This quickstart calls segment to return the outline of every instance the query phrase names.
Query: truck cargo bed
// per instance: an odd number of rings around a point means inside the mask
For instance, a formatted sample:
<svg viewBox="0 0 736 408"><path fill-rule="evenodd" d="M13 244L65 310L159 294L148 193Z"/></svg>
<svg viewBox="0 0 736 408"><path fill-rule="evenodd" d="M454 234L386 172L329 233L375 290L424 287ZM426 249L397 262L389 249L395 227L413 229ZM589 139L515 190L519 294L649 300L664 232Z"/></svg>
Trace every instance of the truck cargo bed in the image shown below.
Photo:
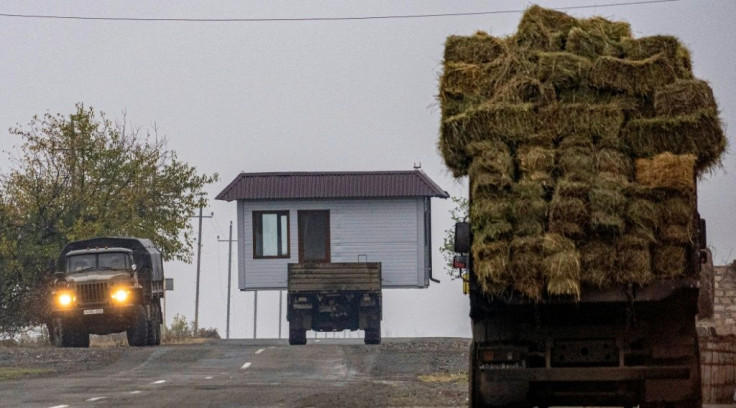
<svg viewBox="0 0 736 408"><path fill-rule="evenodd" d="M381 263L305 263L301 264L288 264L288 293L309 292L342 291L371 291L380 292L382 287L381 274Z"/></svg>

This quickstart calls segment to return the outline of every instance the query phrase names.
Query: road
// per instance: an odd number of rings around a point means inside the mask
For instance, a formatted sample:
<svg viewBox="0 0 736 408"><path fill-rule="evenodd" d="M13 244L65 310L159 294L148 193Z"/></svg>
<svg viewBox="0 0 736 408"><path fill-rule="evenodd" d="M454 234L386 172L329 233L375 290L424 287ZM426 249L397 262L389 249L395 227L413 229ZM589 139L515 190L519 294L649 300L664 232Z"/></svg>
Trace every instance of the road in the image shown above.
<svg viewBox="0 0 736 408"><path fill-rule="evenodd" d="M384 339L384 344L377 346L365 346L360 339L310 339L306 346L289 346L285 340L224 340L201 345L177 345L128 349L112 364L90 371L73 372L56 376L0 382L0 407L141 407L352 407L454 407L467 405L467 339Z"/></svg>

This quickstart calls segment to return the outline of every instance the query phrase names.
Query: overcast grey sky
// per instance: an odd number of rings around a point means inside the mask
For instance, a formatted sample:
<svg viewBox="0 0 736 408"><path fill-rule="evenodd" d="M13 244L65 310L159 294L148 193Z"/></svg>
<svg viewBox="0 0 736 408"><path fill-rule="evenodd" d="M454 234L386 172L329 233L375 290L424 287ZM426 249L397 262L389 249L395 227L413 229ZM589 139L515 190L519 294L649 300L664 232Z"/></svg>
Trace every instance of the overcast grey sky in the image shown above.
<svg viewBox="0 0 736 408"><path fill-rule="evenodd" d="M468 35L480 29L497 36L513 34L522 13L510 12L486 15L406 19L269 22L151 22L56 20L0 17L0 130L0 150L9 151L17 142L5 129L29 122L34 113L71 113L76 102L82 102L120 120L123 110L131 122L146 128L155 124L181 158L206 173L219 172L222 181L207 188L211 199L241 171L316 171L409 169L419 161L427 174L452 195L465 195L465 181L455 181L446 171L436 149L440 114L436 99L445 38L451 34ZM520 10L532 3L525 1L262 1L158 1L69 1L1 2L0 13L109 17L177 18L277 18L374 16ZM636 37L660 34L675 35L691 49L695 75L712 83L732 147L736 117L736 0L682 0L655 4L581 8L568 11L576 17L600 16L630 22ZM451 281L442 270L438 251L433 260L442 283L427 290L389 290L384 293L384 336L469 336L468 302L458 281ZM224 337L227 281L227 244L216 241L227 238L228 221L235 219L235 203L212 201L206 212L214 211L214 219L204 220L200 327L217 327ZM736 259L735 158L728 153L721 168L700 182L699 201L701 215L708 220L709 239L718 263ZM168 295L168 321L176 313L194 318L195 265L167 263L166 275L175 279L176 290ZM232 337L251 337L253 328L253 293L238 292L234 264L231 331ZM277 336L278 294L273 292L259 294L258 337ZM450 228L448 201L433 200L433 240L438 248L443 230ZM546 8L624 3L630 0L538 1ZM3 154L0 171L8 169L7 156Z"/></svg>

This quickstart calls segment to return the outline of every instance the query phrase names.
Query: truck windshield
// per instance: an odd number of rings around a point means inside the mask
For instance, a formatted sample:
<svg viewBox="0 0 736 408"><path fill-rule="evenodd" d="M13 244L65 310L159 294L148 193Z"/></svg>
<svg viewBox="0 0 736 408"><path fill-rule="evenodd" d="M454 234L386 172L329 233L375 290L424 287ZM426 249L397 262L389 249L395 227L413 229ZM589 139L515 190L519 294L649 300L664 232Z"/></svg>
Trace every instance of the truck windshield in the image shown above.
<svg viewBox="0 0 736 408"><path fill-rule="evenodd" d="M67 270L72 273L98 269L118 269L127 270L130 266L130 262L128 262L128 255L124 253L103 253L99 254L83 254L71 256L67 258Z"/></svg>

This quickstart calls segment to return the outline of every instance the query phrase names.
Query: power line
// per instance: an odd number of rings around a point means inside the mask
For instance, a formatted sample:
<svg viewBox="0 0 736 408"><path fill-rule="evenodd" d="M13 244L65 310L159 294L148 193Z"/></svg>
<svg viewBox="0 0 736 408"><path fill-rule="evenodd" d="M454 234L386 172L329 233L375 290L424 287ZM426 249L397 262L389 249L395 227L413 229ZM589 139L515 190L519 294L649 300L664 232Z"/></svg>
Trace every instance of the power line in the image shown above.
<svg viewBox="0 0 736 408"><path fill-rule="evenodd" d="M121 22L202 22L206 23L225 22L296 22L319 21L338 21L406 19L434 18L468 16L523 13L526 9L508 9L506 10L498 10L471 12L420 14L392 15L374 16L312 17L278 18L184 18L106 17L27 14L0 13L0 17L13 18L40 19L73 20L108 21ZM551 9L562 11L596 8L603 8L677 2L682 0L642 0L617 3L608 3L574 6L558 7Z"/></svg>

